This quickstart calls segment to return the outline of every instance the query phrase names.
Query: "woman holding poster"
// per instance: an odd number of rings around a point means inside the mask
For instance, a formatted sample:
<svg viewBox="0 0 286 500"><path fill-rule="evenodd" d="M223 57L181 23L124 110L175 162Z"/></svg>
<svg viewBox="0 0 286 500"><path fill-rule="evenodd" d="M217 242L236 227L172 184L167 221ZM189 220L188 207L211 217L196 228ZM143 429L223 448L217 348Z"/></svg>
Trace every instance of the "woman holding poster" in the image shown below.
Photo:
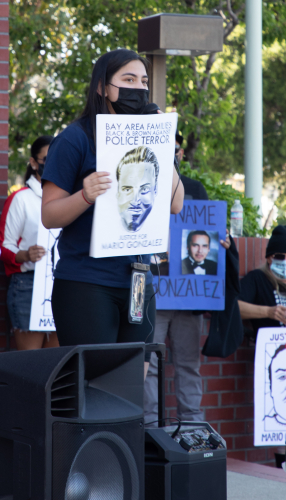
<svg viewBox="0 0 286 500"><path fill-rule="evenodd" d="M99 58L94 67L87 102L81 117L70 125L52 141L43 177L42 222L48 228L62 227L63 231L58 246L60 258L56 268L52 301L53 313L60 345L94 344L124 342L152 342L155 319L155 304L151 272L147 271L143 321L139 324L129 323L128 318L132 266L136 263L150 265L150 255L130 255L122 257L94 258L89 256L91 232L95 200L100 196L104 196L111 184L107 164L105 172L96 172L96 115L101 114L127 114L138 115L143 114L149 98L147 68L147 61L136 53L125 49L119 49L107 53ZM184 193L183 187L174 168L173 178L171 212L178 213L182 209ZM146 356L146 371L150 356Z"/></svg>
<svg viewBox="0 0 286 500"><path fill-rule="evenodd" d="M4 263L6 275L10 278L7 296L7 303L9 315L16 344L18 350L38 349L44 347L58 347L58 342L56 332L47 333L29 330L35 263L41 260L47 250L41 246L37 245L38 228L40 219L42 191L41 186L41 178L49 146L52 140L52 136L39 136L31 146L31 155L25 176L25 187L13 193L6 199L1 217L0 224L1 259Z"/></svg>

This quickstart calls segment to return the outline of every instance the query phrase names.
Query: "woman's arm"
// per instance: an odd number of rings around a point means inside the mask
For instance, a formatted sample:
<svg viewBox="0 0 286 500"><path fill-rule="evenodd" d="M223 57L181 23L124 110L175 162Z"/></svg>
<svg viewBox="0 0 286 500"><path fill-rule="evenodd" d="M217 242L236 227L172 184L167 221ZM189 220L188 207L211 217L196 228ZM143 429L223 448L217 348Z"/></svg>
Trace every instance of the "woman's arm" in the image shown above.
<svg viewBox="0 0 286 500"><path fill-rule="evenodd" d="M50 181L46 181L43 187L42 210L42 220L43 224L47 229L54 228L61 228L70 224L75 220L90 207L90 204L93 204L98 196L106 192L110 187L111 180L108 176L109 172L94 172L84 179L83 184L83 189L71 195L66 191L60 188Z"/></svg>
<svg viewBox="0 0 286 500"><path fill-rule="evenodd" d="M173 170L172 191L172 195L171 212L172 214L176 214L180 212L181 211L183 207L184 197L184 188L182 183L174 166ZM174 195L175 192L175 197Z"/></svg>
<svg viewBox="0 0 286 500"><path fill-rule="evenodd" d="M1 235L3 239L1 251L1 259L8 268L10 270L14 270L20 271L20 264L27 262L37 262L45 255L46 251L44 247L35 244L31 246L26 250L19 250L19 246L18 243L22 236L25 222L27 217L22 195L24 193L20 192L9 196L5 203L1 219ZM7 206L10 207L6 210Z"/></svg>
<svg viewBox="0 0 286 500"><path fill-rule="evenodd" d="M19 249L18 243L22 236L25 222L26 212L21 190L20 191L9 195L5 202L0 222L1 228L1 259L4 263L7 275L10 271L15 272L20 272L20 265L23 261L21 258L23 251ZM20 260L16 259L20 255Z"/></svg>
<svg viewBox="0 0 286 500"><path fill-rule="evenodd" d="M238 300L239 307L242 320L243 319L256 319L269 318L286 324L286 308L280 305L276 306L265 306L253 304Z"/></svg>

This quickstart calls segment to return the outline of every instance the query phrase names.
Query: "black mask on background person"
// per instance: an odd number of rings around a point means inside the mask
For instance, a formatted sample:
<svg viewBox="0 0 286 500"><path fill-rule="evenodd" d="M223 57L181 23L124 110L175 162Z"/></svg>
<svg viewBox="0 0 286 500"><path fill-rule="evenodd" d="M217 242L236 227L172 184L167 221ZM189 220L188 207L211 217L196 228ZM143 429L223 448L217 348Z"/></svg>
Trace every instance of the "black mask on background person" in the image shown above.
<svg viewBox="0 0 286 500"><path fill-rule="evenodd" d="M42 177L45 165L46 164L37 162L38 164L38 169L37 171L40 176L41 177Z"/></svg>
<svg viewBox="0 0 286 500"><path fill-rule="evenodd" d="M145 89L128 88L122 87L118 87L110 83L113 86L119 89L119 95L117 101L114 102L110 101L112 106L114 110L117 114L143 114L145 108L148 103L149 95L149 90Z"/></svg>

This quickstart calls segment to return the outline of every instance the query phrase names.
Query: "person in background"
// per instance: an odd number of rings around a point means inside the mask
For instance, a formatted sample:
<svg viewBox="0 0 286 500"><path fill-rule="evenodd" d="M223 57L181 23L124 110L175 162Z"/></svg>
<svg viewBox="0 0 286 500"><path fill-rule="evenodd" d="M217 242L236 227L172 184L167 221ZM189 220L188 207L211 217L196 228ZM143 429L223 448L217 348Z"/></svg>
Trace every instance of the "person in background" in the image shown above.
<svg viewBox="0 0 286 500"><path fill-rule="evenodd" d="M241 291L238 297L238 303L242 320L251 320L254 333L255 339L259 328L266 327L277 327L286 325L286 226L279 225L273 230L266 249L266 263L260 268L249 272L240 282Z"/></svg>
<svg viewBox="0 0 286 500"><path fill-rule="evenodd" d="M46 252L44 247L37 245L38 225L40 221L42 191L41 186L41 179L49 147L53 137L48 135L38 137L31 146L31 155L25 176L25 187L13 193L6 199L0 221L0 231L1 259L4 263L6 275L10 278L7 296L7 305L13 332L18 350L38 349L44 347L55 347L59 346L56 333L49 333L37 331L29 331L29 327L33 285L35 263L41 260Z"/></svg>
<svg viewBox="0 0 286 500"><path fill-rule="evenodd" d="M166 337L169 336L170 346L175 372L174 380L175 386L175 392L177 400L177 417L181 420L203 420L203 414L200 408L202 396L202 381L200 373L200 337L202 330L203 318L202 314L195 314L190 310L157 310L156 315L156 325L153 343L165 343ZM155 353L152 353L149 368L145 382L145 394L144 399L145 423L156 421L158 417L158 378L157 357ZM193 180L185 176L180 176L185 189L185 199L208 200L208 196L204 187L199 181ZM184 138L177 131L176 138L176 149L175 153L179 164L183 157L184 151L181 146Z"/></svg>
<svg viewBox="0 0 286 500"><path fill-rule="evenodd" d="M200 373L200 340L203 324L203 312L187 310L156 310L156 326L153 343L164 343L167 336L169 337L172 359L175 371L174 380L177 403L177 417L182 421L203 421L203 413L200 408L202 396L202 379ZM158 366L156 353L152 353L149 368L145 382L144 406L145 420L146 424L150 422L154 426L158 426ZM185 200L208 200L208 196L202 183L182 175L181 179L185 190ZM219 242L227 251L227 266L230 259L237 253L234 242L227 234L225 241ZM184 152L182 148L183 137L177 132L176 137L176 156L179 164L182 159ZM222 346L210 339L209 346L205 349L210 352L205 355L217 355L212 353L212 349L218 349L219 355L223 351ZM214 315L215 334L217 334L218 318ZM232 275L232 270L229 265L229 274ZM224 321L230 323L229 318ZM234 272L237 277L238 282L238 273Z"/></svg>

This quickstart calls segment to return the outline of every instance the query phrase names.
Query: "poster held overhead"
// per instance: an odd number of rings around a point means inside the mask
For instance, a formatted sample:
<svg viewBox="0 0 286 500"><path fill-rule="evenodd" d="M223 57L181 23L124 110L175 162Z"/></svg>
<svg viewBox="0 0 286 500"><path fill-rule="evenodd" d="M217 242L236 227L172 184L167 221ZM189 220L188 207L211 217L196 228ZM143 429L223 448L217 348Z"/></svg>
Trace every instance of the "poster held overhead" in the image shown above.
<svg viewBox="0 0 286 500"><path fill-rule="evenodd" d="M169 223L175 146L175 137L177 121L177 113L148 115L97 115L97 172L109 170L112 182L111 187L107 192L97 198L93 221L90 250L90 257L108 257L143 254L149 254L166 251L168 246Z"/></svg>

